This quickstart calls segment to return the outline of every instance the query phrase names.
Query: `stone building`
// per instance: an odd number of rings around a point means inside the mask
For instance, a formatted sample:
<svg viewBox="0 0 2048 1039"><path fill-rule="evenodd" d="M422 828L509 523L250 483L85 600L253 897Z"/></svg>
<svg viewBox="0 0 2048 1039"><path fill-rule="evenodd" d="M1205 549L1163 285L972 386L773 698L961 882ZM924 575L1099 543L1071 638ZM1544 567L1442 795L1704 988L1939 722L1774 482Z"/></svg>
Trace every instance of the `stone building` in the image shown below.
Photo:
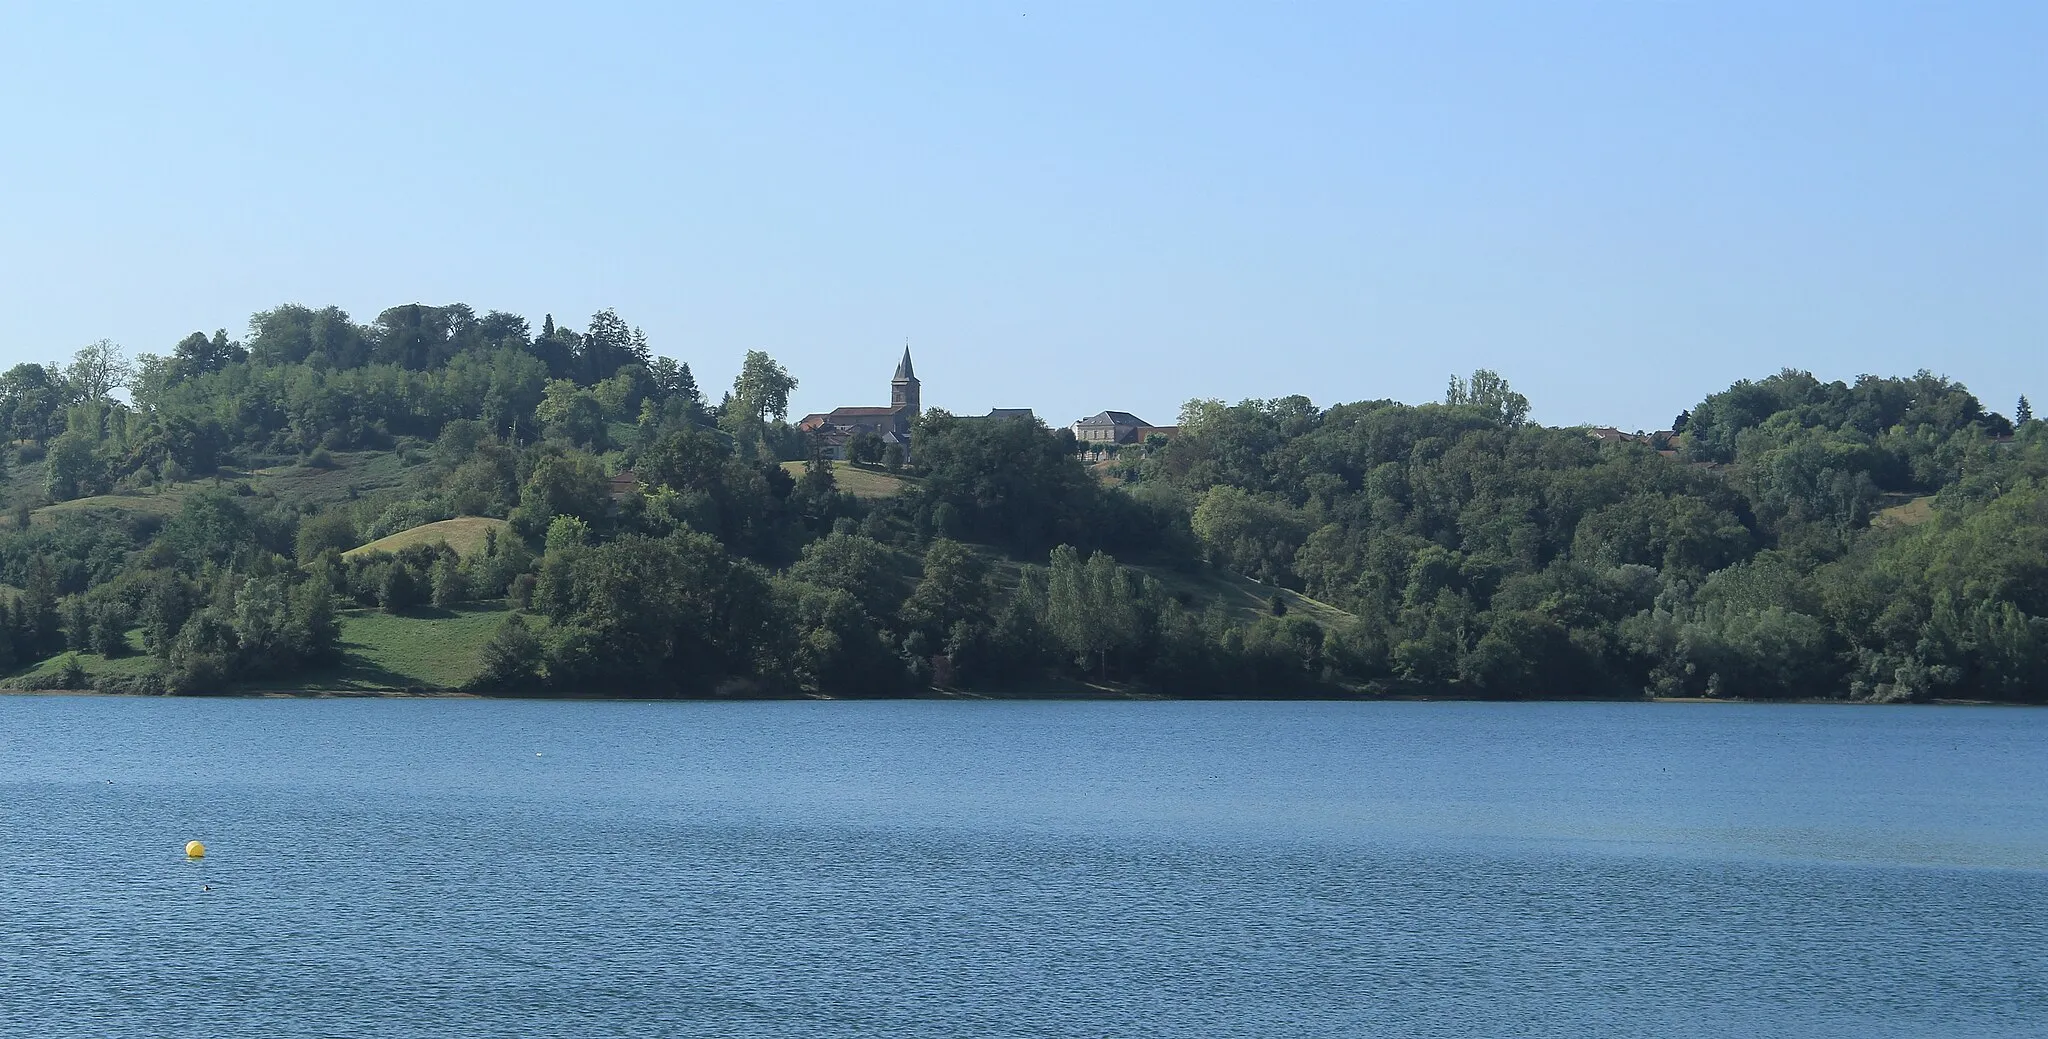
<svg viewBox="0 0 2048 1039"><path fill-rule="evenodd" d="M1094 443L1109 444L1120 444L1136 442L1138 431L1152 428L1149 423L1129 413L1118 411L1107 411L1076 421L1071 427L1075 439L1083 445Z"/></svg>
<svg viewBox="0 0 2048 1039"><path fill-rule="evenodd" d="M813 438L826 458L846 459L848 443L857 435L873 432L880 437L885 447L892 444L902 447L905 460L910 458L912 428L921 411L921 382L915 375L910 351L907 345L891 381L891 404L886 407L841 407L826 413L811 413L798 422L798 428Z"/></svg>

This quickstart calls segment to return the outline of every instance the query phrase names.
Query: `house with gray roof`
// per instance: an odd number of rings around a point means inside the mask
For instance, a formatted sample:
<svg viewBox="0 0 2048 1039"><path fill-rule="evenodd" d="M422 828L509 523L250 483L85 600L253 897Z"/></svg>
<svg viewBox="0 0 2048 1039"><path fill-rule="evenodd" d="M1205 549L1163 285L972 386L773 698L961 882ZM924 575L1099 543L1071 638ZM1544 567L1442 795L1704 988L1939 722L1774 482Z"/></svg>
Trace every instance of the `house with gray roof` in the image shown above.
<svg viewBox="0 0 2048 1039"><path fill-rule="evenodd" d="M1136 442L1140 430L1151 428L1150 424L1130 413L1118 411L1105 411L1090 417L1078 420L1071 427L1076 440L1084 445L1093 443L1118 444Z"/></svg>

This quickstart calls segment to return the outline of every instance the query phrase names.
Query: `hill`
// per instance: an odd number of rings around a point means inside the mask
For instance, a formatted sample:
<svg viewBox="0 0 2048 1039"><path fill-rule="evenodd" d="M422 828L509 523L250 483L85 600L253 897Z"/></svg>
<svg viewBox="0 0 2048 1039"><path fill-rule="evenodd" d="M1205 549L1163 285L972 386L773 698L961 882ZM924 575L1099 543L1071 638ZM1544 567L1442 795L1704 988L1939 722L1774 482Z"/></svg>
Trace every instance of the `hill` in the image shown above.
<svg viewBox="0 0 2048 1039"><path fill-rule="evenodd" d="M489 532L496 531L499 537L509 537L509 525L505 520L483 517L459 517L420 525L389 535L343 553L343 560L374 553L395 553L409 546L423 544L446 544L460 556L466 556L483 549Z"/></svg>

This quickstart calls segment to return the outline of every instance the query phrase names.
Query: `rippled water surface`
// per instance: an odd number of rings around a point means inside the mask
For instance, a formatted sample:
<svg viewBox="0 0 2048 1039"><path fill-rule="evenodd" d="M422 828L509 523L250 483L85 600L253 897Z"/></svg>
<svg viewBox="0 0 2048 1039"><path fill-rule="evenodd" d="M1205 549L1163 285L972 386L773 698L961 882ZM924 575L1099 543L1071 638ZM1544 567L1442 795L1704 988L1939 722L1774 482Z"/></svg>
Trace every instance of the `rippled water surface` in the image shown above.
<svg viewBox="0 0 2048 1039"><path fill-rule="evenodd" d="M2048 1033L2048 712L1992 709L1405 703L576 703L378 700L172 700L0 697L0 1022L33 1035L390 1036L2040 1036ZM212 849L200 863L181 855L191 837Z"/></svg>

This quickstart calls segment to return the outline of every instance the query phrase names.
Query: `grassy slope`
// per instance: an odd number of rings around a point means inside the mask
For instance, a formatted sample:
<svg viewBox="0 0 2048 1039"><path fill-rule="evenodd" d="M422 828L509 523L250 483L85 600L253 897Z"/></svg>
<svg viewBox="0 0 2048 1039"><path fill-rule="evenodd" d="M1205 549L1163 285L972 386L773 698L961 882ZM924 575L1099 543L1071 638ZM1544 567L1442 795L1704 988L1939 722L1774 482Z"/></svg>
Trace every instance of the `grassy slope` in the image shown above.
<svg viewBox="0 0 2048 1039"><path fill-rule="evenodd" d="M1355 620L1354 614L1290 590L1260 583L1225 570L1210 568L1188 573L1169 566L1140 567L1161 583L1169 594L1187 594L1193 608L1204 608L1207 603L1221 599L1231 612L1248 621L1270 614L1269 599L1277 594L1288 610L1290 616L1305 616L1327 627Z"/></svg>
<svg viewBox="0 0 2048 1039"><path fill-rule="evenodd" d="M193 484L181 484L167 488L160 493L147 492L98 495L48 505L34 510L32 517L37 520L49 520L67 513L104 509L169 516L178 512L184 501L199 485Z"/></svg>
<svg viewBox="0 0 2048 1039"><path fill-rule="evenodd" d="M238 686L238 691L273 689L323 691L438 690L457 689L473 678L480 666L482 648L510 612L502 603L478 603L447 609L426 609L395 615L373 610L349 610L340 614L343 662L335 668L288 678L260 680ZM536 627L545 626L544 618L528 618Z"/></svg>
<svg viewBox="0 0 2048 1039"><path fill-rule="evenodd" d="M909 483L909 479L844 463L833 463L832 470L838 488L860 498L868 499L890 497L898 493ZM784 462L782 467L794 477L801 478L805 462Z"/></svg>
<svg viewBox="0 0 2048 1039"><path fill-rule="evenodd" d="M289 690L354 692L458 689L474 676L480 667L482 648L510 611L501 603L478 603L450 609L425 609L396 616L373 610L350 610L340 613L343 662L330 669L284 678L259 679L232 686L234 692ZM156 661L143 652L139 628L129 633L130 654L113 659L83 652L76 657L89 678L134 676L148 670ZM58 672L66 654L59 654L14 674L11 684ZM545 628L545 618L527 618L537 628Z"/></svg>
<svg viewBox="0 0 2048 1039"><path fill-rule="evenodd" d="M335 455L336 467L325 470L292 465L261 469L246 474L224 470L219 484L224 486L245 480L256 493L268 492L289 503L330 506L401 483L406 469L395 452L354 452ZM170 515L176 513L189 495L217 484L211 476L198 480L182 482L155 489L90 496L35 508L33 517L47 519L69 512L102 509ZM42 489L41 462L16 469L10 486L18 495L23 487L31 487L38 495Z"/></svg>
<svg viewBox="0 0 2048 1039"><path fill-rule="evenodd" d="M292 465L263 469L251 474L251 484L257 491L268 491L296 504L327 506L350 500L368 493L398 485L404 480L406 469L397 452L389 451L335 453L335 468L321 469Z"/></svg>
<svg viewBox="0 0 2048 1039"><path fill-rule="evenodd" d="M497 530L501 538L509 537L509 525L505 520L481 517L460 517L455 519L428 523L395 533L343 553L343 559L376 552L394 553L410 545L444 543L461 555L466 556L483 548L489 530Z"/></svg>
<svg viewBox="0 0 2048 1039"><path fill-rule="evenodd" d="M1891 504L1879 512L1873 519L1872 526L1913 526L1931 519L1934 513L1934 496L1909 497L1904 495L1888 495L1886 499Z"/></svg>
<svg viewBox="0 0 2048 1039"><path fill-rule="evenodd" d="M91 653L78 653L77 658L81 668L89 678L110 677L129 677L143 673L155 663L154 658L145 654L141 639L141 628L130 630L127 637L130 652L125 656L110 658ZM59 653L33 666L19 670L10 679L9 684L21 683L28 684L34 679L55 674L59 671L66 654Z"/></svg>
<svg viewBox="0 0 2048 1039"><path fill-rule="evenodd" d="M1184 599L1187 608L1204 611L1210 603L1220 600L1236 619L1248 622L1270 614L1269 598L1278 595L1291 615L1306 616L1327 628L1355 620L1353 614L1293 591L1260 583L1219 568L1202 567L1187 572L1170 566L1125 562L1158 582L1169 595ZM1021 575L1024 562L997 555L985 548L980 548L1004 589L1014 587ZM913 586L918 577L916 560L910 560L908 579ZM1044 560L1034 559L1027 561L1038 565Z"/></svg>

